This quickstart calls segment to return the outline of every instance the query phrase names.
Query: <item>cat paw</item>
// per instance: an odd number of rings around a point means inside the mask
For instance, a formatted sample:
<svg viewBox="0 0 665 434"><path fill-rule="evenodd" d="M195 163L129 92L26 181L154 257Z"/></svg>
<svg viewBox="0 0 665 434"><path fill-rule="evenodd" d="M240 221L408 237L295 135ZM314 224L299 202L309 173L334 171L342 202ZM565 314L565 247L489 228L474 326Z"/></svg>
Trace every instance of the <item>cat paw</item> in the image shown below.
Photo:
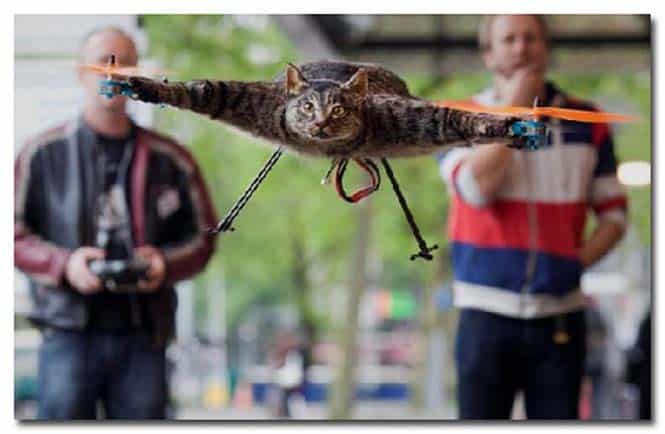
<svg viewBox="0 0 665 434"><path fill-rule="evenodd" d="M513 125L517 123L522 121L522 119L515 117L503 117L495 123L491 132L495 137L500 137L504 138L509 137L513 135Z"/></svg>
<svg viewBox="0 0 665 434"><path fill-rule="evenodd" d="M159 90L160 83L148 78L140 77L129 77L127 81L132 90L135 94L135 99L145 102L152 103L159 103L160 101L158 89Z"/></svg>

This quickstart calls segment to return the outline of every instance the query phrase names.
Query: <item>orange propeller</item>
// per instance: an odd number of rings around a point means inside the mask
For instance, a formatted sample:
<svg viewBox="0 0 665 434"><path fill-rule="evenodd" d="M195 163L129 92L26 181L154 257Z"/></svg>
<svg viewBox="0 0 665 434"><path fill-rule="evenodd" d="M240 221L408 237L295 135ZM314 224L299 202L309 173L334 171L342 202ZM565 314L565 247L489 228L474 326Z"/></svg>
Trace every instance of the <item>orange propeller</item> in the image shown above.
<svg viewBox="0 0 665 434"><path fill-rule="evenodd" d="M490 107L471 102L451 101L438 103L441 106L464 111L484 113L508 116L526 117L528 116L537 118L544 116L580 122L595 123L634 122L638 120L638 117L612 113L591 111L553 107L530 107L504 106Z"/></svg>
<svg viewBox="0 0 665 434"><path fill-rule="evenodd" d="M114 54L109 59L109 63L105 65L93 64L79 64L77 68L81 69L88 70L108 75L106 79L110 79L112 75L129 76L160 76L169 75L170 71L159 68L153 67L120 66L116 63Z"/></svg>

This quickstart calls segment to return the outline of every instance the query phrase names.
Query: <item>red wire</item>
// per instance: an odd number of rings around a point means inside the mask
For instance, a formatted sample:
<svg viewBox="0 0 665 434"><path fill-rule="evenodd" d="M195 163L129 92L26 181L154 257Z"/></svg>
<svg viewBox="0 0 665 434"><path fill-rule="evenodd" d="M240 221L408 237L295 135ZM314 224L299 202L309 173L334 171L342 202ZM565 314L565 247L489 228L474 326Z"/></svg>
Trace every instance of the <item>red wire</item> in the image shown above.
<svg viewBox="0 0 665 434"><path fill-rule="evenodd" d="M379 185L379 176L376 168L371 166L362 160L353 158L353 161L368 173L369 173L371 180L371 184L363 188L362 188L348 196L344 189L343 182L343 176L345 172L346 166L348 160L342 160L337 164L334 182L337 193L341 197L346 201L352 203L356 203L368 196L378 189Z"/></svg>

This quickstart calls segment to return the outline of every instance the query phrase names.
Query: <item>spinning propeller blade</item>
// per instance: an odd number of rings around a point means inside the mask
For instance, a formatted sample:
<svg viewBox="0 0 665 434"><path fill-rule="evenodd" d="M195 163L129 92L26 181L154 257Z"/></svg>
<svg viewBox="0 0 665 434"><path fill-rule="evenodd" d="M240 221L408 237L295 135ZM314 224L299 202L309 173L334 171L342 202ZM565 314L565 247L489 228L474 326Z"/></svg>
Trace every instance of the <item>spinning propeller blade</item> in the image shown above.
<svg viewBox="0 0 665 434"><path fill-rule="evenodd" d="M169 75L170 71L154 67L144 67L130 66L122 67L115 65L82 64L78 64L78 68L92 71L108 75L135 76L162 76Z"/></svg>
<svg viewBox="0 0 665 434"><path fill-rule="evenodd" d="M561 119L580 122L595 123L634 122L638 120L638 117L612 113L560 108L558 107L527 107L505 106L490 107L471 102L451 101L438 103L440 106L465 111L510 116L524 117L528 116L539 117L546 116Z"/></svg>

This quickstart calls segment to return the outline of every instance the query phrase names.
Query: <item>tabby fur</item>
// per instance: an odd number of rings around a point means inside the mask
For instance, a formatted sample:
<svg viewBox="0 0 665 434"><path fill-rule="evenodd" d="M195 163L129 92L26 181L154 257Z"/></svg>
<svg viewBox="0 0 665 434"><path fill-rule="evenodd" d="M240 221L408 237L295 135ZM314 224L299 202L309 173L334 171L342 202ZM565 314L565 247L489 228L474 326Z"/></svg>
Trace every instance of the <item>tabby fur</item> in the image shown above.
<svg viewBox="0 0 665 434"><path fill-rule="evenodd" d="M186 82L163 82L141 77L132 77L128 79L137 99L148 103L165 104L205 115L277 144L282 144L302 154L337 158L370 158L415 156L437 152L449 147L491 142L511 143L515 139L509 136L510 125L518 119L452 109L412 96L403 80L382 66L335 61L318 61L296 66L289 64L284 72L271 81L244 82L240 81L198 80Z"/></svg>

